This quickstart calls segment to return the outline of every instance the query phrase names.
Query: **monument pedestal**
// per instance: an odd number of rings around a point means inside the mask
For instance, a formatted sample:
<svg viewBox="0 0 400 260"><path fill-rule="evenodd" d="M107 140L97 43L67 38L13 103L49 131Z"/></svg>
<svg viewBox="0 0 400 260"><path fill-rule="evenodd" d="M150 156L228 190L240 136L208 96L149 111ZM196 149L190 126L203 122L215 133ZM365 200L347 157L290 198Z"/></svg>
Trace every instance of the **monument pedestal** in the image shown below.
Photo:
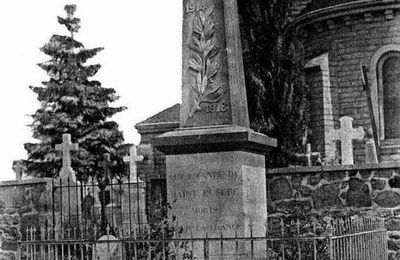
<svg viewBox="0 0 400 260"><path fill-rule="evenodd" d="M265 236L265 227L267 216L265 158L264 154L268 146L276 146L276 140L243 127L233 126L182 129L159 136L153 141L157 148L166 153L167 186L168 200L172 207L168 215L176 217L177 224L184 229L180 237L189 238L206 238L233 238L237 237L246 238L261 236ZM250 238L247 243L240 243L238 250L234 241L224 242L223 255L231 255L237 252L242 255L250 253ZM210 242L209 255L221 255L221 242ZM258 250L265 250L265 242L256 242L253 246L255 255ZM203 248L195 248L194 253L200 256L203 252Z"/></svg>

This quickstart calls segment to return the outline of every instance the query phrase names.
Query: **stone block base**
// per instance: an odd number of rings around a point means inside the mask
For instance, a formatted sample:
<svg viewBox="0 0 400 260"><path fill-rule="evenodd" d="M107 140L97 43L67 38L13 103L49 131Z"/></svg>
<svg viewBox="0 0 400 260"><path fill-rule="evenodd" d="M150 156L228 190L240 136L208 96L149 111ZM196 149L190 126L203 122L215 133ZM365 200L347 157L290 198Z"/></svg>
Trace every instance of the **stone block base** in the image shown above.
<svg viewBox="0 0 400 260"><path fill-rule="evenodd" d="M239 237L250 237L252 224L252 236L265 236L265 226L267 215L265 169L265 159L263 155L240 151L231 151L229 152L220 152L193 154L167 155L167 180L168 200L172 207L169 215L176 217L178 226L184 227L181 237L189 238L193 237L198 238L206 237L213 238L228 237L233 238L237 235ZM221 254L232 254L236 253L236 244L232 242L226 242L222 248L220 243L210 243L209 250L210 256ZM238 246L239 253L244 254L249 250L250 242ZM203 245L195 245L194 254L201 256L204 252ZM253 251L259 251L257 247Z"/></svg>

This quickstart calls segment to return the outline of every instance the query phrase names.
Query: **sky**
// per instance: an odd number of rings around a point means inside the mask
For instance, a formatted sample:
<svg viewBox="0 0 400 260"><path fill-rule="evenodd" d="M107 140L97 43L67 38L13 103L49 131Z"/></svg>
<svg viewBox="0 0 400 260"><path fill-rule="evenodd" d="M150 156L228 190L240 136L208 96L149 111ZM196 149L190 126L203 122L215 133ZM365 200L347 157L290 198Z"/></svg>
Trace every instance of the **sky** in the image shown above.
<svg viewBox="0 0 400 260"><path fill-rule="evenodd" d="M40 86L41 82L49 79L46 73L36 65L41 62L46 61L50 58L38 50L55 34L68 35L66 28L57 22L57 16L65 17L64 4L78 4L75 16L81 19L81 30L74 38L83 43L87 48L102 47L106 48L87 64L101 64L102 68L93 79L100 81L104 87L113 87L121 98L111 106L125 106L129 109L114 116L112 120L118 122L127 143L139 143L140 137L134 128L135 124L181 101L181 39L182 5L181 0L153 0L149 1L127 0L108 1L104 0L81 0L77 1L49 0L11 0L2 4L2 13L0 17L0 83L1 89L0 114L1 118L0 129L0 181L16 179L11 167L13 160L24 159L28 157L22 145L27 142L36 142L28 125L33 121L30 116L40 107L35 95L28 86Z"/></svg>

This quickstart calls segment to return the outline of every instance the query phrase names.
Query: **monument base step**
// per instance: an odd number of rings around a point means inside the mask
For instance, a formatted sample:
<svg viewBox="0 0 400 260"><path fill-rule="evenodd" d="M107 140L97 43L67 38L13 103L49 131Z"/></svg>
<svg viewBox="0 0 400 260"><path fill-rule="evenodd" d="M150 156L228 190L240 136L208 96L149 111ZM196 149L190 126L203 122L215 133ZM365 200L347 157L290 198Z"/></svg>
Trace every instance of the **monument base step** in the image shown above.
<svg viewBox="0 0 400 260"><path fill-rule="evenodd" d="M208 152L230 151L239 150L260 153L264 153L268 147L277 147L277 140L260 133L255 132L249 128L233 125L226 125L228 126L189 128L182 128L161 135L152 140L153 145L166 154L184 154Z"/></svg>

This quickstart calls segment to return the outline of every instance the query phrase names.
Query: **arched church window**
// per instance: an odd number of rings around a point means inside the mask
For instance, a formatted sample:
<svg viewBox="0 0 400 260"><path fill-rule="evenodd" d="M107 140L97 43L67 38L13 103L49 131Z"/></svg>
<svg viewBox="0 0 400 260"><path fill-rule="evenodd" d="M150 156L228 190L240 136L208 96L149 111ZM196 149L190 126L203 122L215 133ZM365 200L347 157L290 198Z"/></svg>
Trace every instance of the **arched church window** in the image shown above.
<svg viewBox="0 0 400 260"><path fill-rule="evenodd" d="M381 139L393 139L400 138L400 52L389 52L382 56L378 63L378 72L379 84L378 88L379 96L379 108L381 131Z"/></svg>

